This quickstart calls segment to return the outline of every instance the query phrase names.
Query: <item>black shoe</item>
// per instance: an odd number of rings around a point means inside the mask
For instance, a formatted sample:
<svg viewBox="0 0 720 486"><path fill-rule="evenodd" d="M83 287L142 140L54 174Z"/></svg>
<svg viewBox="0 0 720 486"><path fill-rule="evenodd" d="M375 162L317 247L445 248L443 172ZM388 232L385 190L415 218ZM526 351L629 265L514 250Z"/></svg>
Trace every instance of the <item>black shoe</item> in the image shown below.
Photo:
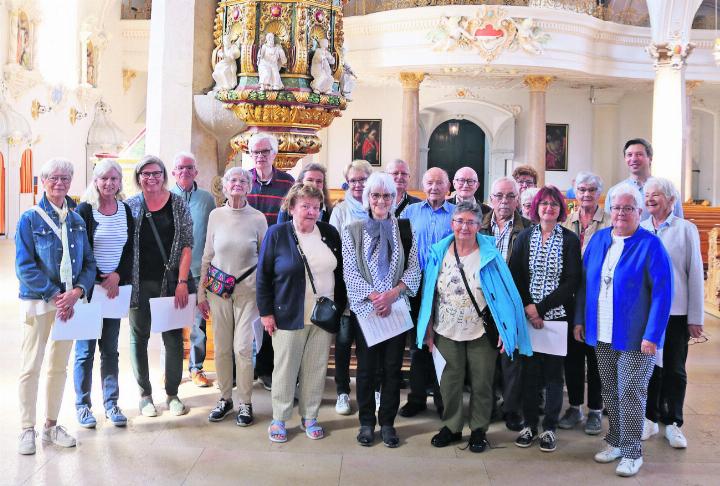
<svg viewBox="0 0 720 486"><path fill-rule="evenodd" d="M507 429L513 431L518 432L522 430L524 425L521 417L516 413L506 413L505 416L505 423Z"/></svg>
<svg viewBox="0 0 720 486"><path fill-rule="evenodd" d="M386 425L381 427L381 435L384 445L389 448L395 448L399 446L399 438L395 429L393 426Z"/></svg>
<svg viewBox="0 0 720 486"><path fill-rule="evenodd" d="M403 417L413 417L419 413L427 409L427 405L419 403L413 402L408 401L404 406L399 409L399 415Z"/></svg>
<svg viewBox="0 0 720 486"><path fill-rule="evenodd" d="M453 433L446 425L439 431L439 433L432 437L431 441L431 445L438 447L445 447L451 444L451 443L460 441L462 438L462 432Z"/></svg>
<svg viewBox="0 0 720 486"><path fill-rule="evenodd" d="M236 417L236 424L243 427L252 424L254 418L251 404L240 403L238 413Z"/></svg>
<svg viewBox="0 0 720 486"><path fill-rule="evenodd" d="M374 427L370 426L360 426L359 432L356 438L359 444L366 447L371 446L374 441Z"/></svg>
<svg viewBox="0 0 720 486"><path fill-rule="evenodd" d="M515 445L522 448L527 448L531 446L534 441L538 439L538 434L536 429L532 429L528 427L524 427L515 441Z"/></svg>
<svg viewBox="0 0 720 486"><path fill-rule="evenodd" d="M468 447L471 452L477 453L481 453L485 451L489 444L486 438L486 434L484 430L480 429L476 429L471 432L470 438L468 443Z"/></svg>
<svg viewBox="0 0 720 486"><path fill-rule="evenodd" d="M263 375L259 376L259 378L265 390L270 391L271 391L272 387L272 376L270 375Z"/></svg>
<svg viewBox="0 0 720 486"><path fill-rule="evenodd" d="M207 419L211 422L219 422L223 420L226 416L233 412L233 400L226 400L221 398L217 403L216 407L212 409Z"/></svg>
<svg viewBox="0 0 720 486"><path fill-rule="evenodd" d="M545 430L540 436L540 450L544 452L551 452L556 450L556 436L554 431L550 430Z"/></svg>

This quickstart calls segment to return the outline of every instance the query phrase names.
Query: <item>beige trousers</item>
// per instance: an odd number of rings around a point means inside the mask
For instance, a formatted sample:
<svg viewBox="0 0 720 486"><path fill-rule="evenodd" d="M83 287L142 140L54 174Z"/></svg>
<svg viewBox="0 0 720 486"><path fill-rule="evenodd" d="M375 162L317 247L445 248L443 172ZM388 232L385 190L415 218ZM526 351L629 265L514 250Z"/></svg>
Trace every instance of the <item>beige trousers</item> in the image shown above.
<svg viewBox="0 0 720 486"><path fill-rule="evenodd" d="M19 379L19 398L22 429L33 428L36 423L36 412L39 378L46 347L56 315L56 310L29 318L24 323L23 341L21 351L21 371ZM49 350L49 359L47 364L46 397L46 418L50 420L57 420L62 400L67 374L67 364L73 341L50 341Z"/></svg>
<svg viewBox="0 0 720 486"><path fill-rule="evenodd" d="M243 289L238 294L237 287L231 298L226 299L207 291L207 297L210 308L214 330L215 361L218 383L222 398L227 400L232 398L233 376L233 354L235 359L237 392L240 403L251 404L253 380L252 349L253 338L252 323L258 314L254 292L250 293Z"/></svg>
<svg viewBox="0 0 720 486"><path fill-rule="evenodd" d="M292 415L296 383L299 377L299 413L303 419L317 419L324 389L329 351L333 335L310 323L305 323L304 328L299 330L276 330L272 337L274 353L274 370L272 376L272 394L273 420L288 421Z"/></svg>

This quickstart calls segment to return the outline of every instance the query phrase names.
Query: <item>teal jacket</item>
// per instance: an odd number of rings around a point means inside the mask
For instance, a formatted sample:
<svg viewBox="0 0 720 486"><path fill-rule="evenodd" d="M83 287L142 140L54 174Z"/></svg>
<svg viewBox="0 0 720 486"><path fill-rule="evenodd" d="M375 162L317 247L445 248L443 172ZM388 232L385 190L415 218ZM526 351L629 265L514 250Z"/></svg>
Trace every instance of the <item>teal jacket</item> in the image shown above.
<svg viewBox="0 0 720 486"><path fill-rule="evenodd" d="M494 237L476 234L481 256L479 275L482 290L488 305L497 325L508 356L512 357L513 352L517 347L521 355L532 356L532 351L523 304L505 260L496 248ZM422 347L427 328L433 311L434 299L438 275L444 258L455 236L451 234L432 246L427 259L424 274L420 309L417 326L417 346Z"/></svg>

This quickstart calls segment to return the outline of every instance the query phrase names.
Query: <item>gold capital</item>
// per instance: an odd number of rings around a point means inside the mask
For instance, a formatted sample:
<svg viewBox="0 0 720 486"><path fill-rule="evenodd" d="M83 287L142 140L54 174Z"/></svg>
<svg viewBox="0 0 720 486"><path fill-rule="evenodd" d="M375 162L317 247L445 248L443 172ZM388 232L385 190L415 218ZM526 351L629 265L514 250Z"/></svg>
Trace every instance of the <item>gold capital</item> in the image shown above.
<svg viewBox="0 0 720 486"><path fill-rule="evenodd" d="M702 81L696 80L687 80L686 83L686 93L687 95L691 95L698 86L702 84Z"/></svg>
<svg viewBox="0 0 720 486"><path fill-rule="evenodd" d="M404 89L411 89L418 90L420 84L424 79L426 73L420 72L400 72L399 77L401 84Z"/></svg>
<svg viewBox="0 0 720 486"><path fill-rule="evenodd" d="M545 92L551 83L554 80L554 76L538 75L529 75L524 77L524 84L529 88L531 92Z"/></svg>

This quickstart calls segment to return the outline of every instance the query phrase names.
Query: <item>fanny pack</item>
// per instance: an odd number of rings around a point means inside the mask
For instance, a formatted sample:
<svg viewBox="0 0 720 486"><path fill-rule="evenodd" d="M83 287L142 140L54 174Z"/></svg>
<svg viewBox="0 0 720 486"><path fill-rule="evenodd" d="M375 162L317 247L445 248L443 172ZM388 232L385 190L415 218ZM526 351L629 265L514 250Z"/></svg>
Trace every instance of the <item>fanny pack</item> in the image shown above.
<svg viewBox="0 0 720 486"><path fill-rule="evenodd" d="M253 273L258 265L254 265L248 269L245 273L238 277L229 274L210 264L208 270L205 285L206 289L215 294L224 298L230 298L237 283L241 282Z"/></svg>

